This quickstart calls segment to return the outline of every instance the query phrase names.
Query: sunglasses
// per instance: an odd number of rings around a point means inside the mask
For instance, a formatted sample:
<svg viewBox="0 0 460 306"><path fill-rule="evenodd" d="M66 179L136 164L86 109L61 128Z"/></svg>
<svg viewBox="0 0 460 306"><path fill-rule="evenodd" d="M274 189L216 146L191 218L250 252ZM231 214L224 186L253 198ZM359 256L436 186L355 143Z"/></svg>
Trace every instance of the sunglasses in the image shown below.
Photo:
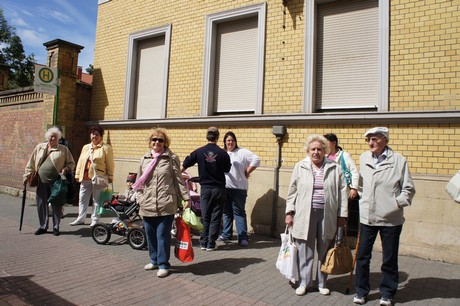
<svg viewBox="0 0 460 306"><path fill-rule="evenodd" d="M165 140L161 138L152 138L151 141L154 142L164 143Z"/></svg>

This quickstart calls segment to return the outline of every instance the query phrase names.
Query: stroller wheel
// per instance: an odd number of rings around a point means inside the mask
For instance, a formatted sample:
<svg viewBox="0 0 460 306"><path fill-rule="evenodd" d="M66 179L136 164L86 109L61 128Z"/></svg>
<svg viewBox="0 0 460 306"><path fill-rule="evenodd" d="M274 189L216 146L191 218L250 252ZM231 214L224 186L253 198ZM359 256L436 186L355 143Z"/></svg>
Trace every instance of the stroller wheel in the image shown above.
<svg viewBox="0 0 460 306"><path fill-rule="evenodd" d="M105 224L96 224L92 229L92 237L94 241L98 244L107 244L111 237L111 230L109 226Z"/></svg>
<svg viewBox="0 0 460 306"><path fill-rule="evenodd" d="M140 250L146 247L147 243L145 231L143 228L133 228L129 230L127 238L129 244L133 249Z"/></svg>

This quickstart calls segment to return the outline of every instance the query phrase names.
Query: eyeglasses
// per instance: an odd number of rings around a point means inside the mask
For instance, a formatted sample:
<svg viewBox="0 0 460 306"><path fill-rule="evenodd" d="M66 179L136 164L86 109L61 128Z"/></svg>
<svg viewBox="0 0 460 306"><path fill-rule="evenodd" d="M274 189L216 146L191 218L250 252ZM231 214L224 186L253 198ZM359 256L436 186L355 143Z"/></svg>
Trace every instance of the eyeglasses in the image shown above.
<svg viewBox="0 0 460 306"><path fill-rule="evenodd" d="M151 141L154 142L164 143L165 140L161 138L152 138Z"/></svg>
<svg viewBox="0 0 460 306"><path fill-rule="evenodd" d="M376 137L371 137L369 138L365 138L365 142L367 143L372 142L379 142L383 139L382 138Z"/></svg>

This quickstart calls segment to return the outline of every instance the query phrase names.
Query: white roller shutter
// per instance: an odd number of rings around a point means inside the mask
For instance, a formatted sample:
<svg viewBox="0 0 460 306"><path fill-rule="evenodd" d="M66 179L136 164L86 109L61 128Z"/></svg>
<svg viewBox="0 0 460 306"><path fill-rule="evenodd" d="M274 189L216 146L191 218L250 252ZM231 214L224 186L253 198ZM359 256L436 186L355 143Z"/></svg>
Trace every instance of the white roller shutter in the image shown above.
<svg viewBox="0 0 460 306"><path fill-rule="evenodd" d="M136 88L136 118L139 119L160 118L161 116L163 88L164 81L165 39L164 35L138 41L138 58Z"/></svg>
<svg viewBox="0 0 460 306"><path fill-rule="evenodd" d="M318 109L365 108L373 108L378 105L379 83L379 13L377 0L364 0L360 1L336 1L317 5L317 48L316 59L317 63L316 80L316 104Z"/></svg>
<svg viewBox="0 0 460 306"><path fill-rule="evenodd" d="M217 24L216 45L215 76L214 97L214 113L246 111L254 112L256 107L257 99L258 52L258 16L248 18L240 19Z"/></svg>

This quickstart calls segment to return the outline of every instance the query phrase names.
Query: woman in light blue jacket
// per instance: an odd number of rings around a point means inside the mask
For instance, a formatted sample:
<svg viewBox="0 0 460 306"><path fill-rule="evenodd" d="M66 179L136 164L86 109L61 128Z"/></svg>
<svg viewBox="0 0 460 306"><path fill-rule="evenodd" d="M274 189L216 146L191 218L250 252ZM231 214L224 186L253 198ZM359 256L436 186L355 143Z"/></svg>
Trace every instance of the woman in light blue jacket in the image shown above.
<svg viewBox="0 0 460 306"><path fill-rule="evenodd" d="M298 251L298 263L300 280L295 293L299 295L306 295L306 289L313 286L313 272L315 245L318 253L317 270L317 283L320 294L329 296L330 292L326 287L326 274L322 273L320 267L325 257L330 240L333 239L338 225L345 225L348 214L347 187L341 168L338 164L326 158L329 149L328 140L321 135L313 134L307 138L306 147L307 157L295 165L289 187L286 205L286 217L285 221L288 226L292 226L292 232Z"/></svg>

